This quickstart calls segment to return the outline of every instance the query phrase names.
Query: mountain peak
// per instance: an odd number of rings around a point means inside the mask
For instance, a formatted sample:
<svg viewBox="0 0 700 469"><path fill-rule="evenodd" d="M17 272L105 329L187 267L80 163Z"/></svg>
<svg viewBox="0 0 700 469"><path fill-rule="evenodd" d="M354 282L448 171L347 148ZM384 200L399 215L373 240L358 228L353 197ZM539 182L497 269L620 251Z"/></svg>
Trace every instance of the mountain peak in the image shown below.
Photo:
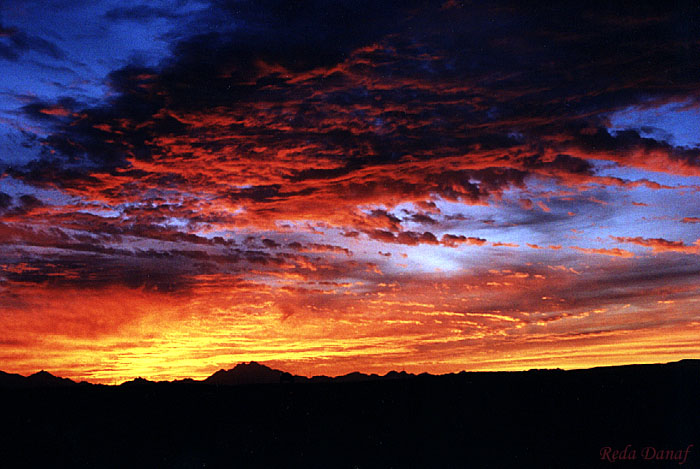
<svg viewBox="0 0 700 469"><path fill-rule="evenodd" d="M44 370L38 372L31 375L26 378L27 383L33 386L45 386L49 387L60 386L66 386L75 385L75 382L67 378L61 378L54 375Z"/></svg>
<svg viewBox="0 0 700 469"><path fill-rule="evenodd" d="M137 377L132 380L122 383L121 386L140 386L156 384L152 381L145 379L141 377Z"/></svg>
<svg viewBox="0 0 700 469"><path fill-rule="evenodd" d="M253 361L246 363L238 363L235 367L228 370L221 369L209 377L204 380L205 383L221 385L253 384L272 383L279 383L283 372Z"/></svg>
<svg viewBox="0 0 700 469"><path fill-rule="evenodd" d="M271 370L273 369L263 364L261 364L255 361L251 361L247 363L243 362L236 365L232 370Z"/></svg>

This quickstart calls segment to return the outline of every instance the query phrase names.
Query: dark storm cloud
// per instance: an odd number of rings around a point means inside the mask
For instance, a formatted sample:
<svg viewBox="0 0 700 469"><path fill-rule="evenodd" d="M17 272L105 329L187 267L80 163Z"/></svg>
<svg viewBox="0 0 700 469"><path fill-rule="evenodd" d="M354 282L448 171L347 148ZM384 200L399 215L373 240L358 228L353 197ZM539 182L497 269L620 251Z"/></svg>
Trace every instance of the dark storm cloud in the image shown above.
<svg viewBox="0 0 700 469"><path fill-rule="evenodd" d="M7 27L3 27L0 23L0 37L9 37L17 33L17 29L15 28Z"/></svg>
<svg viewBox="0 0 700 469"><path fill-rule="evenodd" d="M216 63L227 62L224 55L211 55L223 52L229 54L242 65L259 59L279 64L297 72L335 64L345 59L352 50L380 38L394 29L397 22L403 22L407 10L420 2L414 1L398 1L376 2L365 0L343 0L332 2L317 0L297 2L288 2L281 0L243 1L213 0L208 23L220 25L228 37L221 37L223 47L216 52L211 49L211 37L203 42L199 38L180 44L178 49L183 56L200 61L193 52L198 53L205 52L207 60L217 58ZM230 30L232 23L235 29Z"/></svg>
<svg viewBox="0 0 700 469"><path fill-rule="evenodd" d="M33 52L59 60L64 59L66 55L64 51L54 43L44 38L26 33L16 28L4 26L0 23L0 59L15 61L19 60L22 55L29 52Z"/></svg>
<svg viewBox="0 0 700 469"><path fill-rule="evenodd" d="M105 13L104 17L109 20L114 21L126 21L147 22L159 18L168 18L166 19L178 18L180 15L173 12L173 10L168 8L161 8L153 7L145 4L128 7L121 7L111 9Z"/></svg>
<svg viewBox="0 0 700 469"><path fill-rule="evenodd" d="M26 194L19 197L19 204L20 209L28 211L33 209L39 207L43 206L43 202L42 202L34 196L30 194Z"/></svg>
<svg viewBox="0 0 700 469"><path fill-rule="evenodd" d="M15 199L15 205L11 207L12 198L8 194L0 193L0 212L5 212L0 215L0 219L5 218L16 218L31 215L35 210L44 206L43 202L31 194L25 194L20 196Z"/></svg>
<svg viewBox="0 0 700 469"><path fill-rule="evenodd" d="M586 288L586 283L591 281L590 277L584 276L576 281L574 285L569 285L569 292L563 291L557 292L565 297L570 297L571 304L592 306L620 302L630 302L648 295L655 302L660 292L667 295L686 295L694 290L683 288L683 286L692 286L695 278L700 272L700 267L694 262L681 258L676 258L671 261L662 261L647 259L628 260L631 265L617 266L603 266L596 274L595 279L596 289Z"/></svg>
<svg viewBox="0 0 700 469"><path fill-rule="evenodd" d="M0 192L0 211L3 211L9 208L12 202L12 197L6 193Z"/></svg>
<svg viewBox="0 0 700 469"><path fill-rule="evenodd" d="M43 121L51 121L67 117L71 115L74 109L78 108L80 105L75 99L68 97L60 98L56 103L49 103L39 100L22 106L21 111L26 115L36 120Z"/></svg>
<svg viewBox="0 0 700 469"><path fill-rule="evenodd" d="M542 138L565 138L588 152L624 151L634 146L663 150L693 162L698 156L623 131L613 136L600 126L591 134L588 118L650 97L665 98L692 93L700 73L691 66L700 56L692 40L697 32L697 7L687 3L672 9L630 3L624 9L605 3L584 6L574 2L525 10L510 3L445 8L400 2L216 2L198 19L212 26L212 31L181 40L172 48L172 57L161 70L130 66L112 73L109 80L118 95L104 107L89 109L47 139L48 145L75 160L83 159L108 170L128 166L127 159L148 160L165 152L153 137L183 138L192 132L191 123L177 119L180 113L199 113L216 107L232 122L223 130L248 138L251 144L283 146L285 141L313 143L317 155L329 154L345 161L336 168L299 168L288 177L291 182L347 176L363 166L395 163L408 155L431 158L490 149L510 150L520 144L539 147ZM587 161L563 155L545 164L534 147L525 164L526 171L593 172ZM478 186L465 184L471 174L458 175L462 191L440 187L448 198L480 199L491 190L515 181L492 174ZM224 139L208 139L205 127L192 141L196 149L221 152L227 145ZM157 9L122 8L109 11L110 16L135 19L165 13ZM255 186L234 196L263 200L275 195L275 186ZM254 102L267 103L268 111L253 109L253 121L245 118ZM335 115L323 106L345 106L349 112ZM355 73L364 73L375 83L357 83ZM370 161L359 162L353 155L372 154ZM250 154L250 148L238 142L238 151ZM450 174L436 174L435 178L450 178ZM282 117L283 106L293 111ZM320 68L329 70L324 73L309 73ZM343 62L346 69L331 70ZM284 119L289 128L278 127ZM388 87L375 86L385 80Z"/></svg>
<svg viewBox="0 0 700 469"><path fill-rule="evenodd" d="M143 287L160 291L174 291L185 290L197 284L197 275L228 273L234 274L251 265L281 265L289 262L271 256L264 251L246 251L235 249L223 249L212 242L209 246L216 246L216 249L189 247L188 243L197 240L170 238L166 241L177 242L178 248L162 245L157 249L139 249L104 246L104 242L116 242L117 238L92 235L68 234L61 229L35 230L18 228L0 223L1 246L8 248L5 255L0 255L0 264L4 267L3 275L7 281L19 283L45 284L75 288L100 288L112 285L118 285L133 288ZM52 252L50 257L36 248L50 248Z"/></svg>
<svg viewBox="0 0 700 469"><path fill-rule="evenodd" d="M353 254L349 249L334 245L313 243L304 244L297 242L292 242L287 245L287 247L293 250L298 252L311 253L340 253L344 254L350 258Z"/></svg>
<svg viewBox="0 0 700 469"><path fill-rule="evenodd" d="M695 166L700 166L700 149L692 149L675 147L665 141L641 136L637 130L617 131L612 135L607 129L600 127L591 132L589 128L575 136L576 145L585 151L593 153L602 152L608 152L622 155L637 152L650 153L657 152L668 155L673 159L683 161Z"/></svg>
<svg viewBox="0 0 700 469"><path fill-rule="evenodd" d="M439 222L427 214L419 213L408 213L408 216L403 220L420 224L425 224L434 225Z"/></svg>
<svg viewBox="0 0 700 469"><path fill-rule="evenodd" d="M590 184L597 175L591 160L617 154L619 163L641 161L634 153L658 155L697 166L699 152L641 136L636 130L609 132L604 125L610 112L641 102L695 99L700 85L699 58L700 14L694 2L669 6L570 2L531 8L508 2L473 5L427 5L421 2L215 1L175 34L170 56L156 68L132 64L108 74L112 95L99 106L87 107L67 98L56 102L33 101L22 110L36 121L49 122L53 132L42 141L43 159L8 169L7 173L23 181L63 188L70 193L114 205L131 202L120 209L129 222L110 221L107 233L138 234L160 240L186 236L161 227L171 217L179 217L185 229L194 230L218 222L241 226L302 219L328 220L349 237L364 233L374 240L409 245L479 243L457 238L439 240L433 233L445 233L444 219L432 213L392 211L396 205L407 201L430 209L431 199L482 205L502 197L508 188L524 188L532 175L570 186ZM522 199L522 207L531 209L515 221L520 225L547 226L567 220L565 198L538 200ZM105 16L114 21L142 21L171 15L163 9L127 7L110 10ZM160 202L149 207L136 202L164 198L166 192L189 200L199 197L207 201L186 208ZM578 196L572 203L592 214L595 203ZM426 225L421 231L407 231L402 223ZM265 239L263 248L280 249L276 240ZM624 185L625 181L610 178L598 183ZM3 42L20 33L6 28Z"/></svg>
<svg viewBox="0 0 700 469"><path fill-rule="evenodd" d="M545 169L563 172L563 173L584 174L593 174L593 167L591 163L583 159L561 154L556 156L554 160L550 161L543 161L542 158L537 155L526 157L524 163L525 167L531 169Z"/></svg>
<svg viewBox="0 0 700 469"><path fill-rule="evenodd" d="M36 260L25 262L6 270L3 275L9 282L29 284L45 284L75 288L100 288L112 285L120 285L132 288L144 287L149 289L172 292L186 288L191 283L186 276L187 270L183 268L183 263L191 263L191 261L183 261L183 257L172 259L165 259L154 256L130 261L120 256L94 256L77 253L57 256L49 261L43 260Z"/></svg>

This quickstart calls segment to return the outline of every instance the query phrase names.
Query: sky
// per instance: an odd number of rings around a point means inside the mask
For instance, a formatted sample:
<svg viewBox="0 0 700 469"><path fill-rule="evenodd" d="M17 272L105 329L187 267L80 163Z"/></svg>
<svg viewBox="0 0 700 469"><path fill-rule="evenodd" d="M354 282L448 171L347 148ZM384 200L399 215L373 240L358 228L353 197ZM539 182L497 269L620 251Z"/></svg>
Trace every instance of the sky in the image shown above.
<svg viewBox="0 0 700 469"><path fill-rule="evenodd" d="M139 376L151 379L200 378L251 359L301 375L405 371L439 373L467 370L515 370L664 362L700 356L700 6L695 2L562 2L534 7L507 0L490 2L205 0L165 2L5 0L0 7L0 369L26 375L42 369L73 379L112 384Z"/></svg>

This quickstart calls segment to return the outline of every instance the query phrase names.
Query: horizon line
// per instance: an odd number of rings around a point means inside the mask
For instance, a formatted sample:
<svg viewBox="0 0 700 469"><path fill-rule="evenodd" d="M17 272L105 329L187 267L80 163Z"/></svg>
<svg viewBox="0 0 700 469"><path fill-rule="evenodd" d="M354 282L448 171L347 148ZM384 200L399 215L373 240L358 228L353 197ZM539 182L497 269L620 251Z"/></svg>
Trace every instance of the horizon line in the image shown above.
<svg viewBox="0 0 700 469"><path fill-rule="evenodd" d="M464 374L473 374L484 373L488 374L503 373L517 374L538 371L542 372L547 371L586 371L590 370L642 366L658 366L678 364L685 362L700 362L700 357L695 358L691 357L665 362L645 362L625 363L610 365L602 365L587 367L574 367L570 368L560 367L529 368L516 370L510 369L466 370L436 374L427 372L413 373L402 370L397 371L393 369L383 374L373 373L366 373L358 370L343 374L331 376L327 375L317 375L309 376L294 374L283 369L273 368L265 363L254 360L246 362L239 362L228 369L221 368L200 379L190 377L174 378L167 380L153 380L139 376L116 383L110 384L89 381L85 379L78 380L58 375L44 369L28 375L0 370L3 374L19 376L26 379L41 373L46 373L57 379L68 380L76 384L86 384L98 386L106 386L115 387L138 380L147 381L151 383L175 383L179 381L191 381L197 383L206 384L207 379L222 371L226 372L231 371L240 365L250 365L254 364L261 365L271 370L310 380L316 378L336 379L355 374L359 374L369 377L385 377L393 372L399 374L404 373L411 377L428 376L437 377Z"/></svg>

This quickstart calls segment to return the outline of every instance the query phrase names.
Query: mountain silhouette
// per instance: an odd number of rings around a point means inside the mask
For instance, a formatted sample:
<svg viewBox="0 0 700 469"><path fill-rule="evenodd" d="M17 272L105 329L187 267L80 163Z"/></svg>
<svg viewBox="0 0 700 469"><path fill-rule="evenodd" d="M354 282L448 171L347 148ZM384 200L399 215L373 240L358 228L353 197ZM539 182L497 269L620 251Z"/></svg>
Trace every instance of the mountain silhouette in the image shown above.
<svg viewBox="0 0 700 469"><path fill-rule="evenodd" d="M67 378L63 378L55 376L48 372L42 370L38 372L27 377L27 379L31 386L44 387L58 387L73 386L77 384L73 381Z"/></svg>
<svg viewBox="0 0 700 469"><path fill-rule="evenodd" d="M380 379L380 376L376 374L372 374L368 375L363 373L357 372L352 372L345 375L339 376L331 379L332 381L341 382L352 382L371 381Z"/></svg>
<svg viewBox="0 0 700 469"><path fill-rule="evenodd" d="M416 376L415 375L411 373L407 373L406 371L402 371L398 372L392 370L385 375L384 376L385 379L403 379L408 378Z"/></svg>
<svg viewBox="0 0 700 469"><path fill-rule="evenodd" d="M67 378L57 377L43 370L26 377L16 374L7 373L0 371L0 387L13 388L47 387L65 387L78 385L77 383Z"/></svg>
<svg viewBox="0 0 700 469"><path fill-rule="evenodd" d="M121 383L120 387L121 386L125 386L127 387L134 386L144 386L151 385L155 384L155 382L139 377L135 378L135 379Z"/></svg>
<svg viewBox="0 0 700 469"><path fill-rule="evenodd" d="M264 467L369 469L431 467L460 468L548 467L573 469L610 468L614 466L600 454L620 454L627 447L636 450L638 464L623 460L615 467L680 467L676 455L689 453L683 467L700 467L700 452L696 449L700 427L700 360L685 360L675 363L602 367L583 370L533 370L522 372L465 372L437 375L390 372L382 376L356 372L336 377L299 377L255 362L241 363L228 370L220 370L203 381L183 380L155 383L139 377L120 386L80 385L42 371L28 377L0 372L0 451L3 467ZM644 448L652 448L669 459L664 461L644 461Z"/></svg>
<svg viewBox="0 0 700 469"><path fill-rule="evenodd" d="M320 376L309 377L291 374L285 371L274 369L254 361L246 363L240 363L228 370L222 369L201 381L188 378L170 381L153 381L140 377L121 383L120 386L129 387L148 386L158 384L203 384L222 386L231 386L253 384L301 383L345 383L401 379L411 378L417 376L403 371L399 372L391 371L383 376L358 372L353 372L336 377ZM7 373L0 371L0 388L56 387L72 386L78 384L69 379L57 377L43 370L27 377L17 374ZM421 376L432 376L424 372ZM90 385L86 381L79 384Z"/></svg>
<svg viewBox="0 0 700 469"><path fill-rule="evenodd" d="M21 375L17 374L8 373L0 371L0 387L10 388L19 387L27 387L27 378Z"/></svg>
<svg viewBox="0 0 700 469"><path fill-rule="evenodd" d="M679 361L662 364L639 364L597 367L586 369L565 371L560 369L532 369L521 372L468 372L450 373L443 375L434 375L424 372L417 375L403 371L390 371L384 375L353 372L334 377L322 375L310 377L295 375L285 371L274 369L254 361L239 364L228 370L222 369L202 380L187 378L170 381L153 381L139 377L132 380L123 382L120 386L132 387L159 384L185 384L192 385L203 384L221 386L231 386L255 384L304 383L356 383L376 381L384 381L437 378L451 376L478 377L486 375L494 376L504 374L513 376L521 374L532 374L540 376L546 376L557 373L572 374L595 374L600 377L618 375L629 372L646 372L663 367L668 370L681 369L700 369L700 359L684 359ZM18 374L0 371L0 388L20 388L61 387L93 384L85 381L77 383L67 378L57 377L43 370L26 377Z"/></svg>
<svg viewBox="0 0 700 469"><path fill-rule="evenodd" d="M227 370L221 369L203 381L205 384L224 385L261 384L281 383L284 372L269 367L252 361L251 362L238 364L234 368Z"/></svg>
<svg viewBox="0 0 700 469"><path fill-rule="evenodd" d="M253 361L247 363L242 363L229 370L220 370L204 380L205 384L226 385L286 383L294 382L298 383L307 382L316 383L333 382L342 383L372 381L384 380L403 379L416 376L403 371L399 372L391 371L383 376L374 373L370 374L354 372L335 377L321 376L316 376L309 378L304 376L294 375L284 371L273 369L267 366Z"/></svg>

